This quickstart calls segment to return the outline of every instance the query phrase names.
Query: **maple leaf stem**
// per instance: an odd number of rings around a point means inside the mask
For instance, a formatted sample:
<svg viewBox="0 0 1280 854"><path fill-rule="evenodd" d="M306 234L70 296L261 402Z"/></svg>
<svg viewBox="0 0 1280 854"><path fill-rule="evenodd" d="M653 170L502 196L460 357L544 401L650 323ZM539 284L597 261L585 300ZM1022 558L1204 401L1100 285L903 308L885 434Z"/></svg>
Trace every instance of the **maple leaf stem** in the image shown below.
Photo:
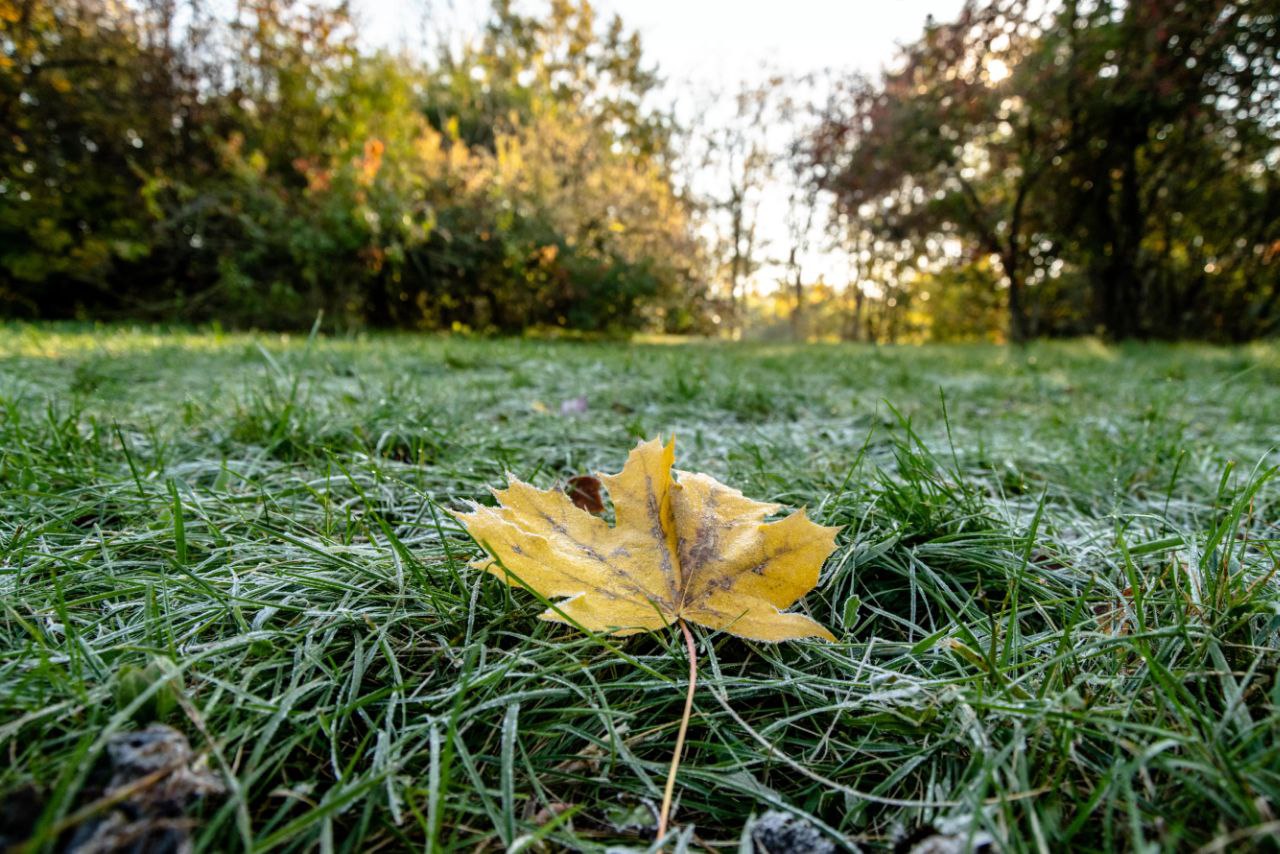
<svg viewBox="0 0 1280 854"><path fill-rule="evenodd" d="M661 839L666 835L673 795L674 787L690 720L697 678L697 657L694 639L690 629L683 619L677 619L684 636L689 660L689 681L685 704L663 795L656 838Z"/></svg>

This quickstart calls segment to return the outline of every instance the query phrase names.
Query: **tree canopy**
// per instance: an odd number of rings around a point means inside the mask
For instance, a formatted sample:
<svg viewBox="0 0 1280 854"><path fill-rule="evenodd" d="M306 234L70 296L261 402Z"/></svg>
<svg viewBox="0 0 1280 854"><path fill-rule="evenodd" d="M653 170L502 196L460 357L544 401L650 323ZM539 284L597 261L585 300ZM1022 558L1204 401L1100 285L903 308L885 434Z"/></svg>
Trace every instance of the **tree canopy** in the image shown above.
<svg viewBox="0 0 1280 854"><path fill-rule="evenodd" d="M900 64L874 81L857 80L848 97L833 100L809 147L821 187L833 194L843 215L887 244L905 240L918 247L959 246L968 264L991 258L992 286L1004 292L1009 338L1103 330L1112 337L1150 336L1240 339L1274 333L1279 322L1280 270L1275 251L1280 235L1280 189L1276 182L1280 120L1280 20L1275 3L1165 0L1070 0L1046 10L1025 0L970 0L955 21L930 24L921 38L903 49Z"/></svg>
<svg viewBox="0 0 1280 854"><path fill-rule="evenodd" d="M337 324L507 333L544 326L605 333L641 330L886 340L1080 335L1240 340L1280 333L1280 2L1269 0L969 0L953 20L934 20L880 73L772 74L713 100L682 124L638 34L583 0L494 0L485 25L469 39L446 39L425 56L368 49L342 0L0 0L0 316L134 318L281 327L308 326L321 310ZM829 280L836 263L813 264L821 252L845 260L845 283Z"/></svg>
<svg viewBox="0 0 1280 854"><path fill-rule="evenodd" d="M482 40L422 61L359 49L346 4L260 0L235 5L161 0L0 0L5 36L0 66L0 112L8 129L0 153L0 305L7 314L36 316L134 316L284 326L307 324L321 309L341 322L508 331L543 325L598 331L653 326L683 331L697 323L697 247L668 163L671 123L648 97L656 81L638 40L619 20L601 21L586 1L555 0L547 16L518 14L508 2L496 2Z"/></svg>

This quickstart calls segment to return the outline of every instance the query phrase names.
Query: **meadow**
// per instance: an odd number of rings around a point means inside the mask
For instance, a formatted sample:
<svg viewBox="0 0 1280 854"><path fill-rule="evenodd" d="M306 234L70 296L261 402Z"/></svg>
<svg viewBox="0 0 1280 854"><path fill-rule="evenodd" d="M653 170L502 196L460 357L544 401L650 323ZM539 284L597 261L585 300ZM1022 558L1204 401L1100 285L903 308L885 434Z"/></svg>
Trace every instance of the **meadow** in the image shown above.
<svg viewBox="0 0 1280 854"><path fill-rule="evenodd" d="M391 334L328 337L59 325L0 325L0 758L0 844L52 851L101 810L109 739L158 718L182 731L227 790L192 805L190 833L197 850L652 850L654 819L682 707L688 667L678 631L616 640L537 620L539 601L467 566L481 552L449 514L514 475L545 487L591 471L617 471L637 440L675 434L679 465L844 528L819 584L800 606L838 639L770 645L698 631L701 670L669 849L780 852L787 833L836 850L909 850L923 844L1019 851L1276 848L1280 833L1280 495L1280 348L1042 342L1023 348L478 340Z"/></svg>

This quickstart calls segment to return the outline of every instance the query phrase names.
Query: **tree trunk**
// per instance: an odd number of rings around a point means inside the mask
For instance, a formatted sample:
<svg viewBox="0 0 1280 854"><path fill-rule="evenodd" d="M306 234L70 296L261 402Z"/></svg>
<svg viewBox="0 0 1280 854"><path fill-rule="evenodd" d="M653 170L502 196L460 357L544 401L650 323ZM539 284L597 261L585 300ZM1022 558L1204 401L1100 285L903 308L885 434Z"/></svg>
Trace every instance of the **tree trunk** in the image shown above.
<svg viewBox="0 0 1280 854"><path fill-rule="evenodd" d="M1093 276L1095 287L1101 290L1102 324L1109 339L1119 341L1141 335L1143 330L1139 313L1138 276L1139 258L1144 221L1138 183L1137 140L1132 138L1134 132L1130 131L1125 135L1117 134L1117 139L1125 146L1118 190L1117 209L1112 213L1110 193L1100 193L1099 202L1106 207L1099 221L1106 224L1110 239L1109 251L1098 265L1098 272Z"/></svg>
<svg viewBox="0 0 1280 854"><path fill-rule="evenodd" d="M793 272L793 290L795 301L790 320L793 341L800 342L804 340L803 318L804 297L801 271L796 261L797 249L793 246L790 251L788 266Z"/></svg>
<svg viewBox="0 0 1280 854"><path fill-rule="evenodd" d="M865 293L862 289L859 282L851 285L854 289L854 310L852 319L851 336L851 340L856 341L860 341L864 340L865 334L863 317L864 311Z"/></svg>
<svg viewBox="0 0 1280 854"><path fill-rule="evenodd" d="M807 340L804 324L804 306L803 302L804 298L802 281L797 274L794 284L795 306L792 313L792 331L794 340L798 342Z"/></svg>
<svg viewBox="0 0 1280 854"><path fill-rule="evenodd" d="M1009 283L1008 306L1008 342L1018 345L1026 344L1028 336L1028 328L1024 289L1016 253L1016 247L1012 247L1001 257L1001 263Z"/></svg>
<svg viewBox="0 0 1280 854"><path fill-rule="evenodd" d="M738 293L742 262L741 243L742 239L741 218L740 212L735 209L733 215L732 235L733 239L731 263L729 305L730 312L729 325L730 338L735 338L740 321L740 314L738 300Z"/></svg>

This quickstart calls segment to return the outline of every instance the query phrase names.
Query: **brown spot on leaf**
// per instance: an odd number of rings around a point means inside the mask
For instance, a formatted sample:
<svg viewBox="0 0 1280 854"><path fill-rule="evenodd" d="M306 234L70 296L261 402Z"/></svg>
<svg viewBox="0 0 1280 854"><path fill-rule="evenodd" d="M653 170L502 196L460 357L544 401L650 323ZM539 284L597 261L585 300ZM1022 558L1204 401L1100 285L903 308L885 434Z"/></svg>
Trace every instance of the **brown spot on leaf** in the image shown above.
<svg viewBox="0 0 1280 854"><path fill-rule="evenodd" d="M574 505L590 513L598 515L603 513L605 509L601 492L601 483L599 479L590 475L580 475L569 478L565 491L572 501Z"/></svg>

